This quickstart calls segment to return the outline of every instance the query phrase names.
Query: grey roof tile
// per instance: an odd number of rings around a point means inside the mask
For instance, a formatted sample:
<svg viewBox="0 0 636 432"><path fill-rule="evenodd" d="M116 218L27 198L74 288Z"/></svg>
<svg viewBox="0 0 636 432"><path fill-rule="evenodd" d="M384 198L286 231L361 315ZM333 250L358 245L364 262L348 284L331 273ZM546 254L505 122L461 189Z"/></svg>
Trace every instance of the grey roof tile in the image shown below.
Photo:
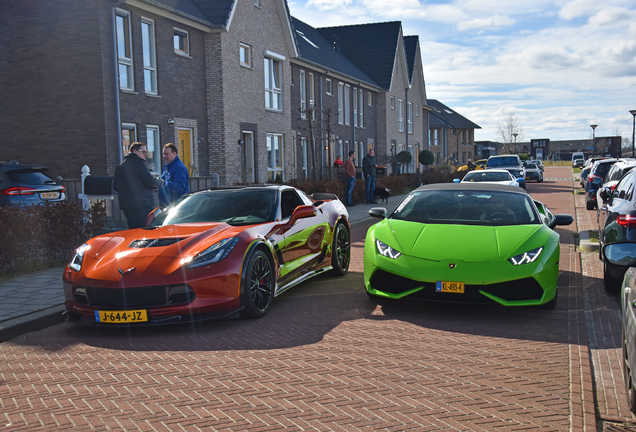
<svg viewBox="0 0 636 432"><path fill-rule="evenodd" d="M481 129L481 127L456 112L439 101L432 99L427 99L427 104L433 108L431 112L432 116L429 116L429 127L449 127L465 129Z"/></svg>

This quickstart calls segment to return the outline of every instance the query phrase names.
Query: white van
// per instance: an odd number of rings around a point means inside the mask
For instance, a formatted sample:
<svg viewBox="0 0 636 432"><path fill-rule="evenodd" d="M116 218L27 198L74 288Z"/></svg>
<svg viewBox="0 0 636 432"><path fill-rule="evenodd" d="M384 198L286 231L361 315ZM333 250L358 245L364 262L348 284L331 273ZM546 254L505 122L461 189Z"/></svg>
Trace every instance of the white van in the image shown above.
<svg viewBox="0 0 636 432"><path fill-rule="evenodd" d="M578 166L577 165L576 161L579 159L583 161L584 163L585 159L584 153L580 152L576 152L572 154L572 167Z"/></svg>

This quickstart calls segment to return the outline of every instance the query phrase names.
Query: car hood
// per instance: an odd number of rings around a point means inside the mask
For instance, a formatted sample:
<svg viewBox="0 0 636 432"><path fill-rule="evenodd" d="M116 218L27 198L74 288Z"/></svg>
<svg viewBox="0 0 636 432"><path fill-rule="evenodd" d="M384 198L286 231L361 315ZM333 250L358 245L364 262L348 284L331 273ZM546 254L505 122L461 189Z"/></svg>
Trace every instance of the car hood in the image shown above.
<svg viewBox="0 0 636 432"><path fill-rule="evenodd" d="M177 271L182 265L182 259L192 256L206 249L220 240L235 236L246 230L245 226L236 227L223 223L211 223L207 224L171 225L150 230L144 229L133 229L100 236L89 241L90 249L86 252L82 269L87 278L105 279L105 275L110 275L114 281L119 279L121 271L125 272L134 269L135 275L141 275L147 270L151 272L159 271L165 275Z"/></svg>
<svg viewBox="0 0 636 432"><path fill-rule="evenodd" d="M525 251L519 249L536 233L542 229L543 225L485 226L442 224L426 224L396 220L389 220L389 226L392 235L399 244L400 252L410 256L435 261L442 261L451 258L473 263L478 262L489 262L506 258ZM534 241L535 245L527 245L528 248L541 246Z"/></svg>

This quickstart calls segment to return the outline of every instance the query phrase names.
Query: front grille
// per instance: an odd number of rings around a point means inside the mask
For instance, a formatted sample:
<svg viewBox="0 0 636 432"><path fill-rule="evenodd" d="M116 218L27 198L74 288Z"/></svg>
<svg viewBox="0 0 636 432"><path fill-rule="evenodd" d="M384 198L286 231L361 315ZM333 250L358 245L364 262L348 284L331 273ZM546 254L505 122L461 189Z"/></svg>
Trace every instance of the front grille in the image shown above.
<svg viewBox="0 0 636 432"><path fill-rule="evenodd" d="M190 303L196 296L193 290L188 285L181 285L177 286L148 287L142 288L94 288L74 287L74 300L79 304L102 308L120 309L143 308L184 304Z"/></svg>
<svg viewBox="0 0 636 432"><path fill-rule="evenodd" d="M399 294L413 289L422 287L422 289L410 295L410 297L433 300L452 300L466 302L490 302L491 300L478 291L484 291L507 301L538 300L543 296L544 291L535 279L530 278L485 285L465 285L464 294L444 293L436 292L436 283L426 283L399 276L382 270L377 270L369 281L373 289L390 294Z"/></svg>

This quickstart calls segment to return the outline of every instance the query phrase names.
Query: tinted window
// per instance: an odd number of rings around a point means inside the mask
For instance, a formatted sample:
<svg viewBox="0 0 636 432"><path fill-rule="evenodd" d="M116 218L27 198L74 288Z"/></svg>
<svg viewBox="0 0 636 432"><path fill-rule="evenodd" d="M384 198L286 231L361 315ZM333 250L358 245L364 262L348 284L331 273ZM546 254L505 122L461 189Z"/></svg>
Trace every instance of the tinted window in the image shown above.
<svg viewBox="0 0 636 432"><path fill-rule="evenodd" d="M39 171L24 170L26 171L12 171L6 172L7 177L13 182L18 184L39 185L52 184L57 183L49 176Z"/></svg>
<svg viewBox="0 0 636 432"><path fill-rule="evenodd" d="M519 160L515 157L502 157L500 158L496 157L488 160L487 165L489 167L502 166L519 165Z"/></svg>
<svg viewBox="0 0 636 432"><path fill-rule="evenodd" d="M530 224L536 224L541 223L529 196L519 193L492 191L431 190L429 191L415 191L405 198L391 215L390 218L400 220L424 223L447 224L482 225L488 226Z"/></svg>
<svg viewBox="0 0 636 432"><path fill-rule="evenodd" d="M594 174L603 177L605 177L613 165L613 163L598 163L595 169L594 170Z"/></svg>
<svg viewBox="0 0 636 432"><path fill-rule="evenodd" d="M630 171L617 185L613 194L616 197L620 199L631 200L633 192L633 182L634 172Z"/></svg>

